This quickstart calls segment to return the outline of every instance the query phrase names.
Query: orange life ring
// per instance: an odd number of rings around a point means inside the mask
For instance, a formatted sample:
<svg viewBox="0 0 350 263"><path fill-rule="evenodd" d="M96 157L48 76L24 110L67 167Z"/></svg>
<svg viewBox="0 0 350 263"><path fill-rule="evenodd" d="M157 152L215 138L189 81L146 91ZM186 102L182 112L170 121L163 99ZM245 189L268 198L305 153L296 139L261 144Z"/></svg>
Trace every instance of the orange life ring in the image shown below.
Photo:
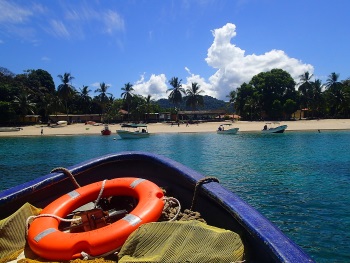
<svg viewBox="0 0 350 263"><path fill-rule="evenodd" d="M123 218L111 224L101 228L81 233L68 233L58 230L59 220L52 217L40 217L35 219L30 226L28 234L28 242L31 249L37 254L45 259L54 260L68 260L82 257L81 252L85 252L92 256L98 256L117 249L121 247L129 235L142 224L157 221L161 214L164 206L162 190L155 184L148 180L136 178L118 178L106 181L102 197L115 196L131 196L138 199L138 204L130 213ZM97 182L77 189L57 199L42 210L41 214L51 214L63 218L74 210L87 203L96 200L102 186L102 182Z"/></svg>

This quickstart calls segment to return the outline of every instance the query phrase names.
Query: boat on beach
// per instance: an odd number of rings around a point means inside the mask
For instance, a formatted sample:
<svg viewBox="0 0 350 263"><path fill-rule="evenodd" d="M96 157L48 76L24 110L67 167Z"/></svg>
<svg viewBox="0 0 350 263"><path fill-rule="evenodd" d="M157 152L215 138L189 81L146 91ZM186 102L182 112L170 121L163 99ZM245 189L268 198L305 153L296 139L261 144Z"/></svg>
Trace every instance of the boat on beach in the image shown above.
<svg viewBox="0 0 350 263"><path fill-rule="evenodd" d="M284 133L288 126L286 125L278 125L281 123L277 122L269 122L265 124L263 130L262 128L262 133Z"/></svg>
<svg viewBox="0 0 350 263"><path fill-rule="evenodd" d="M68 122L66 121L59 121L54 125L49 126L52 128L59 128L64 127L68 125Z"/></svg>
<svg viewBox="0 0 350 263"><path fill-rule="evenodd" d="M104 128L105 129L101 130L101 134L104 135L110 135L111 134L111 130L109 128L108 124L106 124L105 123Z"/></svg>
<svg viewBox="0 0 350 263"><path fill-rule="evenodd" d="M217 134L237 134L237 133L239 129L240 128L231 128L232 124L222 124L218 127Z"/></svg>
<svg viewBox="0 0 350 263"><path fill-rule="evenodd" d="M150 134L149 133L147 127L147 125L143 124L122 124L121 127L123 129L120 129L116 130L116 133L123 139L131 139L144 138L149 137Z"/></svg>
<svg viewBox="0 0 350 263"><path fill-rule="evenodd" d="M153 258L163 251L168 259L173 255L176 259L201 257L201 260L192 262L312 262L314 261L297 245L285 235L272 223L238 196L224 188L215 177L207 177L173 160L159 155L143 152L122 152L117 154L111 154L86 161L66 169L62 168L34 180L0 192L0 214L2 233L10 240L0 239L0 256L4 258L11 253L25 249L28 256L38 255L52 257L48 260L63 260L93 256L104 256L110 252L119 251L118 255L112 254L120 262L140 262L148 256ZM26 219L29 215L33 216L28 233L28 247L22 235L17 235L26 231ZM30 204L29 212L24 216L19 211ZM178 253L165 253L171 248L173 252L179 247ZM38 218L37 208L44 208ZM170 208L172 212L163 217L165 211ZM184 216L193 216L193 220L187 221ZM182 235L183 241L178 243L179 238L175 234ZM230 252L229 259L226 251L222 252L226 247ZM62 218L73 221L64 223ZM55 218L51 218L48 214L54 214ZM170 260L161 262L180 262ZM123 244L116 245L121 239Z"/></svg>
<svg viewBox="0 0 350 263"><path fill-rule="evenodd" d="M0 132L10 132L19 131L23 129L19 127L18 127L0 127Z"/></svg>

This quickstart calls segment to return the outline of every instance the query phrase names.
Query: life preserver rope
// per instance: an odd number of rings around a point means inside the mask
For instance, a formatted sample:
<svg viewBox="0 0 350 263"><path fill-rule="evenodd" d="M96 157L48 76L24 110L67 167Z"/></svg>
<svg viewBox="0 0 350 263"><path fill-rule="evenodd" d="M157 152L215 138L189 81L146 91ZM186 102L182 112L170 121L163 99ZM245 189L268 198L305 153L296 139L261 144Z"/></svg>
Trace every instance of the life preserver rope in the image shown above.
<svg viewBox="0 0 350 263"><path fill-rule="evenodd" d="M101 198L102 194L104 190L105 185L107 180L104 180L102 183L102 185L98 196L95 202L95 206L94 207L96 208Z"/></svg>
<svg viewBox="0 0 350 263"><path fill-rule="evenodd" d="M157 221L161 214L164 206L163 191L156 185L150 181L138 178L118 178L104 182L99 182L84 186L64 195L57 199L42 210L41 217L35 219L30 226L28 233L28 241L29 245L34 252L45 259L54 260L68 260L82 257L82 251L84 251L84 255L98 256L117 249L121 247L129 235L142 224ZM100 197L119 196L130 196L136 198L138 202L137 206L128 214L123 218L111 224L101 228L81 233L68 233L57 230L62 217L66 217L69 213L83 205L95 199L98 193ZM48 217L43 215L54 215L54 217Z"/></svg>

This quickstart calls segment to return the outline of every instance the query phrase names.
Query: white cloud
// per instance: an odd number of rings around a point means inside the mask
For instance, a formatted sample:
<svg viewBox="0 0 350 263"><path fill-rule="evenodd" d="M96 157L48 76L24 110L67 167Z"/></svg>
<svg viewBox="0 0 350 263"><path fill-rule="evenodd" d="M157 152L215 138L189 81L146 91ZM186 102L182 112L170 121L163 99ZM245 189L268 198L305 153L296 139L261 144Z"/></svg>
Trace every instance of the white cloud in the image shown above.
<svg viewBox="0 0 350 263"><path fill-rule="evenodd" d="M43 61L49 61L52 59L48 58L50 57L44 56L40 59Z"/></svg>
<svg viewBox="0 0 350 263"><path fill-rule="evenodd" d="M158 75L152 74L149 80L145 80L145 74L141 75L139 80L134 84L133 85L134 93L147 97L149 94L153 100L157 100L163 98L167 98L167 92L166 94L167 89L168 89L166 76L163 74Z"/></svg>
<svg viewBox="0 0 350 263"><path fill-rule="evenodd" d="M48 31L52 34L57 37L61 38L69 38L70 36L70 34L66 27L62 21L55 20L51 20L49 23L51 27L52 28Z"/></svg>
<svg viewBox="0 0 350 263"><path fill-rule="evenodd" d="M33 15L31 11L21 7L21 6L15 4L8 1L2 0L0 0L0 25L4 23L8 24L17 24L25 22L29 17Z"/></svg>
<svg viewBox="0 0 350 263"><path fill-rule="evenodd" d="M108 9L104 10L97 7L92 7L83 3L78 5L70 5L65 12L65 19L70 22L71 28L78 32L80 36L85 35L84 31L86 31L85 27L88 25L88 27L90 30L94 28L96 32L101 32L105 33L109 35L113 35L117 32L124 31L125 27L125 23L123 18L116 12L112 10Z"/></svg>
<svg viewBox="0 0 350 263"><path fill-rule="evenodd" d="M253 54L249 55L245 55L245 51L231 43L231 39L236 36L236 25L229 23L222 27L213 31L214 41L208 51L206 60L209 66L217 69L216 73L209 78L209 82L211 87L210 91L214 97L224 100L231 90L235 89L244 82L249 82L253 76L261 72L269 71L274 68L280 68L286 71L298 82L300 75L307 71L313 73L314 70L312 65L303 63L299 60L290 57L281 50L272 50L260 55Z"/></svg>
<svg viewBox="0 0 350 263"><path fill-rule="evenodd" d="M307 71L312 74L314 70L313 66L309 64L305 64L294 58L290 58L283 50L272 50L260 55L252 54L246 55L244 50L231 43L232 38L236 37L236 25L229 23L221 28L212 31L214 39L212 45L209 47L206 59L208 66L218 70L206 80L199 75L193 74L186 66L185 69L189 75L186 78L186 82L182 82L185 89L191 86L192 81L198 83L205 94L220 99L225 100L230 91L235 89L245 82L249 82L253 76L263 72L269 71L275 68L279 68L287 71L298 83L300 75ZM164 74L157 76L153 74L150 80L145 81L144 76L140 79L134 87L136 93L145 96L151 94L156 99L169 97L165 91L168 83Z"/></svg>
<svg viewBox="0 0 350 263"><path fill-rule="evenodd" d="M124 21L119 14L110 10L108 10L105 14L101 15L103 19L103 21L105 25L105 29L107 33L111 35L116 31L123 31L124 29Z"/></svg>

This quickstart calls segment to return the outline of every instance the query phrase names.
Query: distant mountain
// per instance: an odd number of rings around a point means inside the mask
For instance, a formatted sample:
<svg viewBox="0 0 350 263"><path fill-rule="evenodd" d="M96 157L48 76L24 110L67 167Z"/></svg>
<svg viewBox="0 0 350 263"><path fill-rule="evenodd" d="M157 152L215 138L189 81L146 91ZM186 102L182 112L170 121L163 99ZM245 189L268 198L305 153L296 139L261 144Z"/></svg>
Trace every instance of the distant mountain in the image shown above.
<svg viewBox="0 0 350 263"><path fill-rule="evenodd" d="M6 68L2 67L0 67L0 73L1 73L7 76L14 77L17 75L15 74Z"/></svg>
<svg viewBox="0 0 350 263"><path fill-rule="evenodd" d="M200 107L196 110L213 110L224 109L228 111L232 111L228 105L228 103L222 100L219 100L210 96L205 95L204 97L203 95L204 103L204 107ZM174 108L174 104L170 103L171 102L167 99L161 99L155 102L162 108L165 109ZM182 110L192 110L192 108L186 106L185 99L178 107Z"/></svg>

